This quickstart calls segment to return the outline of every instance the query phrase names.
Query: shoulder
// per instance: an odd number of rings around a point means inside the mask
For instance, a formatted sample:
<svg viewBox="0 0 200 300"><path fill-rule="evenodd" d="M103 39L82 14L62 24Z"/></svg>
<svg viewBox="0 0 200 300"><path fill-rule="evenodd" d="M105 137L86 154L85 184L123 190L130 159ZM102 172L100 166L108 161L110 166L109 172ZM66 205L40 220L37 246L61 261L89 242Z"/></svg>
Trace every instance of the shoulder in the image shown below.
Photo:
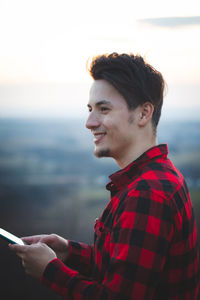
<svg viewBox="0 0 200 300"><path fill-rule="evenodd" d="M183 176L175 167L170 160L165 158L166 159L161 159L153 160L143 167L137 175L129 184L117 193L118 205L116 211L118 216L124 211L141 213L143 215L148 215L159 216L159 218L164 218L167 222L171 222L173 218L181 208L184 208L186 202L190 202L189 194Z"/></svg>
<svg viewBox="0 0 200 300"><path fill-rule="evenodd" d="M185 183L184 178L180 172L175 167L172 162L168 159L160 159L153 161L149 162L145 167L141 169L139 174L137 178L131 182L128 186L128 192L129 196L134 195L148 195L153 193L165 199L169 199L181 188L186 187Z"/></svg>

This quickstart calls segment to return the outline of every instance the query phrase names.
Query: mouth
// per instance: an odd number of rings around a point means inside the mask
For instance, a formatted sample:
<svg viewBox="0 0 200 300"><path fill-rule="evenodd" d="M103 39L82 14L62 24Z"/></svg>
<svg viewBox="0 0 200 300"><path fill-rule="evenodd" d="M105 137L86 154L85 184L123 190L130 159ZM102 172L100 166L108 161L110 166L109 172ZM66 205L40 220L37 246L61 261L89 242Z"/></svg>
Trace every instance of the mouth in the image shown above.
<svg viewBox="0 0 200 300"><path fill-rule="evenodd" d="M97 133L93 133L94 135L94 143L96 144L100 142L101 140L102 142L102 140L106 134L105 132L99 132Z"/></svg>

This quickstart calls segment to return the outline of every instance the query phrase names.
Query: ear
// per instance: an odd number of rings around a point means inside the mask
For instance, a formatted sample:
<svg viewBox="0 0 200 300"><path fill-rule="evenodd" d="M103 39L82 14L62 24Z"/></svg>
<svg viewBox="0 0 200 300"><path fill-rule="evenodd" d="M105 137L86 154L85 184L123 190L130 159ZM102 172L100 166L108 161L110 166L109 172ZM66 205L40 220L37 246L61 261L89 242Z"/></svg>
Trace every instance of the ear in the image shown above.
<svg viewBox="0 0 200 300"><path fill-rule="evenodd" d="M154 109L154 107L152 103L150 102L145 102L144 104L139 107L140 113L139 111L139 116L138 125L142 127L146 126L146 125L152 118L153 113Z"/></svg>

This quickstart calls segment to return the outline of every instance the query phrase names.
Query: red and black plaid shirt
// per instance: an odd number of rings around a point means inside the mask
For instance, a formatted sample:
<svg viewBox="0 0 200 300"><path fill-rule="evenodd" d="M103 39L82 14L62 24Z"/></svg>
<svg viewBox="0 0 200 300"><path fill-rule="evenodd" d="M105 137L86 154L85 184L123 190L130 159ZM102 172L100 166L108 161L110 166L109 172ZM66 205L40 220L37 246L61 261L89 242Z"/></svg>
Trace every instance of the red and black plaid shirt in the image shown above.
<svg viewBox="0 0 200 300"><path fill-rule="evenodd" d="M111 199L100 217L95 224L95 234L94 245L90 246L80 243L70 241L70 255L65 264L56 258L49 263L40 281L55 290L66 299L125 300L148 300L152 299L161 300L197 300L199 288L199 250L197 244L197 230L190 197L183 177L167 157L167 145L160 145L152 148L142 155L135 161L123 169L110 176L111 182L106 186L111 193Z"/></svg>

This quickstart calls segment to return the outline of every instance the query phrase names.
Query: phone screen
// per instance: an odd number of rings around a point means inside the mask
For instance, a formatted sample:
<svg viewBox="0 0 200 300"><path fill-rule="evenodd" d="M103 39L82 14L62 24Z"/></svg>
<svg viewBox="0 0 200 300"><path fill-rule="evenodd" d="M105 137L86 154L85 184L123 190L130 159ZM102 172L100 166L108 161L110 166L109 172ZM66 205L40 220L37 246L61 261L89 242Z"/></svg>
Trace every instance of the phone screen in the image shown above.
<svg viewBox="0 0 200 300"><path fill-rule="evenodd" d="M22 241L23 240L19 238L12 234L1 228L0 229L0 237L1 237L9 242L13 244L25 245L26 244Z"/></svg>

